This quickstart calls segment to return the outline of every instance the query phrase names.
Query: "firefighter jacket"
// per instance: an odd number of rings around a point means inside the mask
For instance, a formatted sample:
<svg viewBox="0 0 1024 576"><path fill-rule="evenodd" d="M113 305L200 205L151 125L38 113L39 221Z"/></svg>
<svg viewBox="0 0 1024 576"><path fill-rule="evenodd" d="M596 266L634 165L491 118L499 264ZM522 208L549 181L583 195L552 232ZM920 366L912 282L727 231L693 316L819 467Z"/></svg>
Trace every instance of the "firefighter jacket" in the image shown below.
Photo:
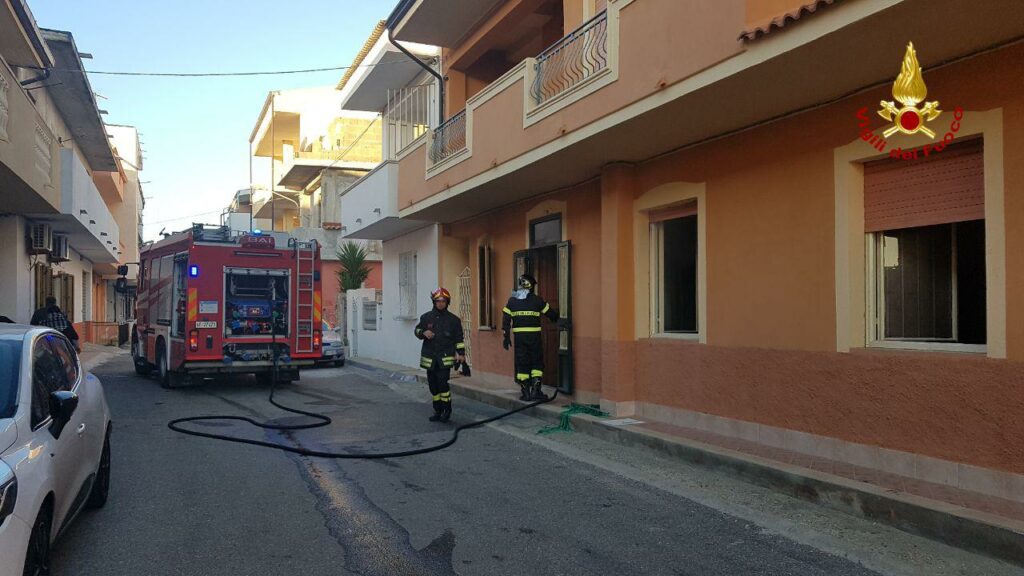
<svg viewBox="0 0 1024 576"><path fill-rule="evenodd" d="M423 341L421 349L421 367L426 369L451 368L454 364L456 354L465 354L465 348L462 324L459 317L447 310L441 311L435 308L422 315L414 331L416 337ZM428 339L423 335L426 330L432 331L434 335L433 339Z"/></svg>
<svg viewBox="0 0 1024 576"><path fill-rule="evenodd" d="M534 332L538 334L541 330L541 315L547 316L553 322L559 319L558 313L554 310L539 296L532 292L528 292L524 296L521 292L515 294L511 297L503 310L502 330L506 336L512 333L518 334Z"/></svg>

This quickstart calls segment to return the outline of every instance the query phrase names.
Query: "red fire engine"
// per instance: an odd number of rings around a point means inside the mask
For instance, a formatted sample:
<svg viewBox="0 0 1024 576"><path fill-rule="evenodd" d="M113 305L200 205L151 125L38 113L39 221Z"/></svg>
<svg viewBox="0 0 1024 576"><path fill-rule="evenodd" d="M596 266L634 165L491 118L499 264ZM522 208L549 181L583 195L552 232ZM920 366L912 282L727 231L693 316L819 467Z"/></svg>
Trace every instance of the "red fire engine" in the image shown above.
<svg viewBox="0 0 1024 576"><path fill-rule="evenodd" d="M317 242L300 242L282 233L258 233L233 236L227 227L209 227L198 223L189 230L174 234L141 249L136 313L137 323L132 335L132 352L136 370L140 375L156 371L162 387L173 387L193 378L228 373L254 373L260 380L270 380L277 359L279 382L297 380L300 366L311 366L321 354L321 261Z"/></svg>

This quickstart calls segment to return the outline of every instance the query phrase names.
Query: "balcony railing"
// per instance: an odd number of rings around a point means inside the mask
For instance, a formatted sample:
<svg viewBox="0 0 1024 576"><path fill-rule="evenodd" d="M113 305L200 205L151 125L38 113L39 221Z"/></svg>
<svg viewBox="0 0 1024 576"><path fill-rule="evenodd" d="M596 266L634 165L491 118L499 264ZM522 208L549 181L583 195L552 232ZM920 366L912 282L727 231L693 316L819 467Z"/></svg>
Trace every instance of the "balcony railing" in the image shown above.
<svg viewBox="0 0 1024 576"><path fill-rule="evenodd" d="M531 90L535 105L540 105L584 82L606 68L608 64L607 49L607 12L603 11L583 24L573 32L547 49L536 58L535 75Z"/></svg>
<svg viewBox="0 0 1024 576"><path fill-rule="evenodd" d="M432 164L436 165L458 152L465 149L467 145L466 132L466 111L463 110L446 121L434 130L430 153Z"/></svg>

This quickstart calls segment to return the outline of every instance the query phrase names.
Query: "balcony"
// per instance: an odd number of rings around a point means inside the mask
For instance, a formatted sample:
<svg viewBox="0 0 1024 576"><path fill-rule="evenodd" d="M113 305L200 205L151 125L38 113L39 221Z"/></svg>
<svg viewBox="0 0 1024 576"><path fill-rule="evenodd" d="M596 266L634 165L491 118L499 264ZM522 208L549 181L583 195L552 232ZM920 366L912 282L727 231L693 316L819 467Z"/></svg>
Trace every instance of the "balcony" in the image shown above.
<svg viewBox="0 0 1024 576"><path fill-rule="evenodd" d="M252 195L252 219L266 219L272 221L272 229L278 231L285 231L290 230L298 225L299 207L299 192L280 189L273 192L265 189L254 189Z"/></svg>
<svg viewBox="0 0 1024 576"><path fill-rule="evenodd" d="M348 188L341 197L342 237L348 239L388 240L430 225L427 222L398 218L398 162L386 161Z"/></svg>
<svg viewBox="0 0 1024 576"><path fill-rule="evenodd" d="M430 143L430 159L432 166L436 166L457 155L467 150L466 110L463 110L450 118L432 132Z"/></svg>
<svg viewBox="0 0 1024 576"><path fill-rule="evenodd" d="M608 42L607 11L603 11L536 57L534 68L534 80L531 87L531 94L534 106L541 106L572 90L608 68Z"/></svg>
<svg viewBox="0 0 1024 576"><path fill-rule="evenodd" d="M61 149L60 154L60 181L61 197L60 214L36 216L32 219L50 223L54 233L66 235L72 248L96 264L110 264L119 262L120 246L119 229L114 218L81 160L75 154L72 149Z"/></svg>
<svg viewBox="0 0 1024 576"><path fill-rule="evenodd" d="M5 184L3 211L21 214L51 214L57 212L61 202L57 172L58 166L54 159L56 152L56 139L43 118L21 88L13 72L0 59L0 180Z"/></svg>

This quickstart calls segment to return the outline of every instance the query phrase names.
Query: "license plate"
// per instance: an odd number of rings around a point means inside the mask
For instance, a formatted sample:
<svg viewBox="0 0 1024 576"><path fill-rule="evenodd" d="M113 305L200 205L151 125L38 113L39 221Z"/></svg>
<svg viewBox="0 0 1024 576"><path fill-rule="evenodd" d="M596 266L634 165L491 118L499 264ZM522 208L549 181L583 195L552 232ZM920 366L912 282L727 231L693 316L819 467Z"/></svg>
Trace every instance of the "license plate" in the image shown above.
<svg viewBox="0 0 1024 576"><path fill-rule="evenodd" d="M198 329L213 329L217 327L217 321L197 321L194 326Z"/></svg>

